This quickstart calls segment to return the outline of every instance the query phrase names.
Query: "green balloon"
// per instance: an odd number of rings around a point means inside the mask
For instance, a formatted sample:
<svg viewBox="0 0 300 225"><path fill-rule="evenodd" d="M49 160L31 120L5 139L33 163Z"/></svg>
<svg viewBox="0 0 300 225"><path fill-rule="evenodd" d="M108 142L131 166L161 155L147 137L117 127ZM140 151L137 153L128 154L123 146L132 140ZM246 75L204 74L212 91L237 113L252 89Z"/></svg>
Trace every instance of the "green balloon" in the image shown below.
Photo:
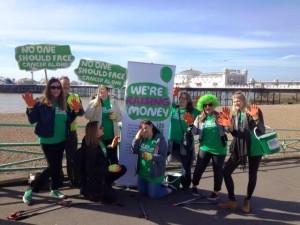
<svg viewBox="0 0 300 225"><path fill-rule="evenodd" d="M167 83L172 79L173 73L170 67L169 67L166 66L162 68L160 74L160 76L163 81Z"/></svg>

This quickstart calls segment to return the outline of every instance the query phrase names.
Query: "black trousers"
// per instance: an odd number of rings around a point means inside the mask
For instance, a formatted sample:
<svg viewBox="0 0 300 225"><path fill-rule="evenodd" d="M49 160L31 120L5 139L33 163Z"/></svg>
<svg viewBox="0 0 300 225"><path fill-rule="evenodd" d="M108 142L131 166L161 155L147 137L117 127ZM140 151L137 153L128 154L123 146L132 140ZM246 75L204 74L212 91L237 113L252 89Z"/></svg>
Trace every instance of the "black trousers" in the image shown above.
<svg viewBox="0 0 300 225"><path fill-rule="evenodd" d="M181 162L182 170L182 176L181 181L182 189L187 189L190 187L191 183L191 167L193 162L194 156L194 150L192 150L186 151L186 154L182 154L180 150L180 144L173 142L173 144L171 154L174 158L180 162Z"/></svg>
<svg viewBox="0 0 300 225"><path fill-rule="evenodd" d="M256 185L257 179L257 174L258 170L262 157L263 156L250 156L249 158L248 156L249 166L248 179L247 194L246 199L250 200L254 191ZM238 167L240 163L235 161L234 161L231 156L226 163L223 172L225 184L228 192L228 195L229 199L235 201L234 184L232 177L232 174L237 167Z"/></svg>
<svg viewBox="0 0 300 225"><path fill-rule="evenodd" d="M48 182L49 178L51 178L51 190L56 190L59 188L61 171L62 169L62 164L63 154L65 146L65 142L59 142L61 143L53 144L41 144L41 147L45 155L46 160L48 165L47 166L42 172L40 176L38 176L34 182L32 182L30 186L32 187L33 192L39 192L42 187Z"/></svg>
<svg viewBox="0 0 300 225"><path fill-rule="evenodd" d="M66 141L65 147L66 157L66 163L67 175L70 182L73 183L72 166L73 168L73 156L75 151L77 150L78 146L78 139L77 132L75 131L70 131L69 135Z"/></svg>
<svg viewBox="0 0 300 225"><path fill-rule="evenodd" d="M212 162L214 177L214 191L220 191L221 189L223 178L223 167L226 155L215 155L209 152L199 150L197 157L196 165L194 170L192 183L195 187L199 184L200 180L210 161L212 158Z"/></svg>
<svg viewBox="0 0 300 225"><path fill-rule="evenodd" d="M105 179L105 184L111 185L117 180L124 175L127 171L127 167L123 165L119 165L121 166L121 170L118 172L108 172Z"/></svg>

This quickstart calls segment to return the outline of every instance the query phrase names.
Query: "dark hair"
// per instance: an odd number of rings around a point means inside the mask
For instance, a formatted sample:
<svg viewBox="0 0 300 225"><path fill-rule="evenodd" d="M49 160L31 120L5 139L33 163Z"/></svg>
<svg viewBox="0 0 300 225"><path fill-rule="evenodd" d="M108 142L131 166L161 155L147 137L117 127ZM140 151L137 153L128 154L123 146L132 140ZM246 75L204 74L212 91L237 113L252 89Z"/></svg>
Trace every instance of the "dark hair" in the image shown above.
<svg viewBox="0 0 300 225"><path fill-rule="evenodd" d="M151 126L152 126L153 138L157 135L155 134L159 134L161 133L159 129L149 120L145 120L141 121L141 122L139 126L141 129L141 126L145 124Z"/></svg>
<svg viewBox="0 0 300 225"><path fill-rule="evenodd" d="M88 122L85 128L85 142L88 147L93 147L99 144L99 137L97 137L97 127L99 123L98 121L92 121Z"/></svg>
<svg viewBox="0 0 300 225"><path fill-rule="evenodd" d="M191 113L194 109L195 108L191 97L189 93L187 92L181 91L178 97L179 99L183 93L184 95L185 93L187 100L187 104L186 108L187 112Z"/></svg>
<svg viewBox="0 0 300 225"><path fill-rule="evenodd" d="M61 83L59 79L53 77L47 82L46 87L43 93L44 96L40 98L40 101L41 103L50 107L55 107L53 106L54 100L54 99L51 93L51 84L55 83L56 82L58 83L61 89L61 92L58 98L59 106L60 110L64 110L64 112L67 108L66 100L63 92Z"/></svg>

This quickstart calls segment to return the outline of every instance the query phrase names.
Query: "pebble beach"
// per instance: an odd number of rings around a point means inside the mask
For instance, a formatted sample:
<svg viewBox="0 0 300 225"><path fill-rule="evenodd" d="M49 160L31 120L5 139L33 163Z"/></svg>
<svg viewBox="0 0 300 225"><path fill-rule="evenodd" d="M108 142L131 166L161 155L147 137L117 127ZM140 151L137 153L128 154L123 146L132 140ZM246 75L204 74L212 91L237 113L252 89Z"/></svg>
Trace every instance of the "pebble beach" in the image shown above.
<svg viewBox="0 0 300 225"><path fill-rule="evenodd" d="M260 107L264 115L265 124L270 127L274 129L283 129L300 130L300 119L299 115L300 109L300 105L263 105L258 107ZM26 127L0 126L0 143L16 143L33 142L37 142L37 136L34 134L33 127ZM0 124L29 124L25 113L2 113L0 116ZM23 160L29 157L24 154L14 153L0 151L0 164ZM278 131L278 138L299 138L300 134L300 131ZM78 117L77 121L79 125L85 126L88 121L83 117ZM79 128L78 131L79 140L83 139L84 132L84 128ZM30 151L35 151L39 150L39 146L34 147L29 147ZM31 163L31 165L37 166L44 163L41 161L37 162ZM24 149L24 147L14 147L14 149ZM216 109L221 111L221 108ZM299 149L299 143L297 148ZM299 152L297 153L299 157Z"/></svg>

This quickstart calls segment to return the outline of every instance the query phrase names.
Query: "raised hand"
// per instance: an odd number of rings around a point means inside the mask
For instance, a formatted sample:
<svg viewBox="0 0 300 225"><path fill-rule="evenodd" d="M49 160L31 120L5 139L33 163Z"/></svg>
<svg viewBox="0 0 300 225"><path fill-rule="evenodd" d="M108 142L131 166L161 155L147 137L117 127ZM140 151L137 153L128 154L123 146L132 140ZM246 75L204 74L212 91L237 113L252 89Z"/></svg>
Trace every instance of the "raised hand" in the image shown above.
<svg viewBox="0 0 300 225"><path fill-rule="evenodd" d="M249 111L248 109L247 112L250 116L254 118L258 118L258 114L259 110L258 106L256 104L252 104Z"/></svg>
<svg viewBox="0 0 300 225"><path fill-rule="evenodd" d="M110 146L113 148L114 148L118 145L119 137L120 136L115 136Z"/></svg>
<svg viewBox="0 0 300 225"><path fill-rule="evenodd" d="M76 99L72 99L71 102L71 104L70 105L73 110L77 112L82 108L82 106L80 102L76 101Z"/></svg>
<svg viewBox="0 0 300 225"><path fill-rule="evenodd" d="M143 137L143 133L144 133L142 129L139 129L136 135L135 134L135 139L138 140L139 140Z"/></svg>
<svg viewBox="0 0 300 225"><path fill-rule="evenodd" d="M232 126L230 125L232 124L230 119L226 119L222 117L219 117L218 119L218 123L223 126L228 127Z"/></svg>
<svg viewBox="0 0 300 225"><path fill-rule="evenodd" d="M227 126L227 127L231 126L230 111L231 110L227 107L223 107L222 111L219 114L218 123L223 126Z"/></svg>
<svg viewBox="0 0 300 225"><path fill-rule="evenodd" d="M112 110L109 114L109 119L114 120L116 119L116 115Z"/></svg>
<svg viewBox="0 0 300 225"><path fill-rule="evenodd" d="M99 106L101 101L100 98L99 94L96 94L98 95L94 98L96 99L93 104L91 108L95 108Z"/></svg>
<svg viewBox="0 0 300 225"><path fill-rule="evenodd" d="M180 88L179 87L175 87L174 89L173 87L173 95L174 97L178 96L179 92L180 92Z"/></svg>
<svg viewBox="0 0 300 225"><path fill-rule="evenodd" d="M188 112L186 112L183 114L183 118L188 125L189 125L193 124L194 120L194 116Z"/></svg>
<svg viewBox="0 0 300 225"><path fill-rule="evenodd" d="M225 117L229 119L230 117L230 109L227 107L223 107L222 110L222 114L225 114L227 116Z"/></svg>
<svg viewBox="0 0 300 225"><path fill-rule="evenodd" d="M23 94L22 93L22 97L26 104L28 108L33 108L33 107L37 101L37 100L33 98L33 94L28 92Z"/></svg>
<svg viewBox="0 0 300 225"><path fill-rule="evenodd" d="M149 153L144 151L143 153L142 151L142 157L148 161L152 160L153 156L153 155Z"/></svg>
<svg viewBox="0 0 300 225"><path fill-rule="evenodd" d="M121 170L121 166L117 164L113 164L108 167L109 172L114 172L112 173L116 172L119 172Z"/></svg>

